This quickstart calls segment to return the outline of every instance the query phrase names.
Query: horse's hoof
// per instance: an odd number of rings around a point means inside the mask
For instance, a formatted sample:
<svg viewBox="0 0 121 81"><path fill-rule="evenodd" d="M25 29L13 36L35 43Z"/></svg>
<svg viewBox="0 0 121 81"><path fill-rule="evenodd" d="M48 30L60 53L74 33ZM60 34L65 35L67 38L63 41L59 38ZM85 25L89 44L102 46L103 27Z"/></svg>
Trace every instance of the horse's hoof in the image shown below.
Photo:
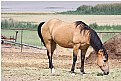
<svg viewBox="0 0 121 81"><path fill-rule="evenodd" d="M73 71L69 71L73 77L74 76L77 74Z"/></svg>
<svg viewBox="0 0 121 81"><path fill-rule="evenodd" d="M85 72L81 72L81 75L86 74Z"/></svg>
<svg viewBox="0 0 121 81"><path fill-rule="evenodd" d="M75 76L75 73L70 74L73 76Z"/></svg>
<svg viewBox="0 0 121 81"><path fill-rule="evenodd" d="M55 73L55 69L53 67L51 70L52 75L53 74Z"/></svg>
<svg viewBox="0 0 121 81"><path fill-rule="evenodd" d="M73 71L68 71L71 73L76 73Z"/></svg>

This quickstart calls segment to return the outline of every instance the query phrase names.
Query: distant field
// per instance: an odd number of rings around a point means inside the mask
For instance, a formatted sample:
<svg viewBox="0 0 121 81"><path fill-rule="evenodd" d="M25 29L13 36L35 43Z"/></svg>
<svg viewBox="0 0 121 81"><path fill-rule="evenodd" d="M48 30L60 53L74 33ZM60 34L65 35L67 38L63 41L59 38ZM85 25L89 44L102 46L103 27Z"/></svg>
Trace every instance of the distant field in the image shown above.
<svg viewBox="0 0 121 81"><path fill-rule="evenodd" d="M20 13L16 14L18 13L14 13L8 14L3 13L2 15L1 13L1 18L4 19L11 18L18 21L31 22L37 23L37 24L42 21L46 21L50 19L57 18L62 20L66 22L73 22L79 20L80 20L88 24L97 23L99 25L107 25L105 24L110 25L118 25L116 24L121 25L121 15L67 15L53 14L38 14L32 13L28 14L30 13L25 14L24 12L24 14Z"/></svg>

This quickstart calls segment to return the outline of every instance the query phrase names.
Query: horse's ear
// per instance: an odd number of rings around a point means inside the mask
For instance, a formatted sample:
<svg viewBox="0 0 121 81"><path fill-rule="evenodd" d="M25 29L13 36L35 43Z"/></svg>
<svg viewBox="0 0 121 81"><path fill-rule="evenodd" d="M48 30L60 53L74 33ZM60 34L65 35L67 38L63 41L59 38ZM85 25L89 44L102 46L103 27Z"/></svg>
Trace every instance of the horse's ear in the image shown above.
<svg viewBox="0 0 121 81"><path fill-rule="evenodd" d="M103 49L100 49L98 52L99 55L102 55L103 53Z"/></svg>
<svg viewBox="0 0 121 81"><path fill-rule="evenodd" d="M103 52L103 49L100 49L99 52Z"/></svg>
<svg viewBox="0 0 121 81"><path fill-rule="evenodd" d="M95 63L98 64L98 61L96 59Z"/></svg>

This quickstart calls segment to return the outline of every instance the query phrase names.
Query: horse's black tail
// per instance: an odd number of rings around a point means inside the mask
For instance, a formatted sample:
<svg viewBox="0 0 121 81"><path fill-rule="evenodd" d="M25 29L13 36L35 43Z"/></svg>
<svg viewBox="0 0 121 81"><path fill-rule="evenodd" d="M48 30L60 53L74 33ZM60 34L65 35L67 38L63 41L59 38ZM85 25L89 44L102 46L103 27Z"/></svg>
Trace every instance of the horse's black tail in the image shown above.
<svg viewBox="0 0 121 81"><path fill-rule="evenodd" d="M42 25L46 22L41 22L38 27L38 34L41 40L45 47L45 44L41 33L41 29Z"/></svg>

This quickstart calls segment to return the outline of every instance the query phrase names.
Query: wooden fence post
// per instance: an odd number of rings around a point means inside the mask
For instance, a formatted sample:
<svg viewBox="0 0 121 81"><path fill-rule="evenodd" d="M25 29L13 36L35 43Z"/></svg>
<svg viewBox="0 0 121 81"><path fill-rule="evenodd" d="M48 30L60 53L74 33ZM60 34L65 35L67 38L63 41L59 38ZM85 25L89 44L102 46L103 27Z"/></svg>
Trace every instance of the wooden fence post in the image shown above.
<svg viewBox="0 0 121 81"><path fill-rule="evenodd" d="M22 44L23 32L23 28L21 31L21 53L22 51L23 45Z"/></svg>
<svg viewBox="0 0 121 81"><path fill-rule="evenodd" d="M18 31L16 31L15 39L15 43L17 41L17 37Z"/></svg>

